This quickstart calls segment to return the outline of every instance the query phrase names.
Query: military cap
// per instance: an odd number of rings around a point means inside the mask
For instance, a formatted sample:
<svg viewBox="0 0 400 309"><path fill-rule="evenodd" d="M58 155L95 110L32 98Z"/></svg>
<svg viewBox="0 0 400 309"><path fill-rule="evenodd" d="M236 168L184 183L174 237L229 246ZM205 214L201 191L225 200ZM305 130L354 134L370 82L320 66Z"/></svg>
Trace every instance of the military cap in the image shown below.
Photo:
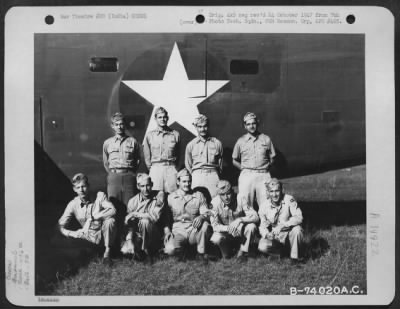
<svg viewBox="0 0 400 309"><path fill-rule="evenodd" d="M255 114L251 112L247 112L244 116L243 118L243 122L246 123L248 120L255 119L257 120L257 118L256 114Z"/></svg>
<svg viewBox="0 0 400 309"><path fill-rule="evenodd" d="M224 194L230 191L231 189L231 184L226 180L222 180L218 181L218 182L216 186L217 188L217 193L220 194Z"/></svg>
<svg viewBox="0 0 400 309"><path fill-rule="evenodd" d="M189 171L185 168L183 168L183 169L179 171L177 175L177 179L180 179L181 177L190 176L191 178L191 175Z"/></svg>
<svg viewBox="0 0 400 309"><path fill-rule="evenodd" d="M201 124L208 124L209 122L209 121L208 117L202 114L198 115L195 119L193 123L194 126L197 126Z"/></svg>
<svg viewBox="0 0 400 309"><path fill-rule="evenodd" d="M281 188L282 190L282 183L276 178L272 178L271 180L264 182L264 183L268 190L272 187L278 186L280 190Z"/></svg>
<svg viewBox="0 0 400 309"><path fill-rule="evenodd" d="M124 122L124 115L122 113L118 112L114 113L111 117L111 121L112 123L119 120L123 120Z"/></svg>
<svg viewBox="0 0 400 309"><path fill-rule="evenodd" d="M165 108L164 108L161 106L157 107L156 106L155 113L155 117L160 113L166 113L164 114L168 115L168 113Z"/></svg>

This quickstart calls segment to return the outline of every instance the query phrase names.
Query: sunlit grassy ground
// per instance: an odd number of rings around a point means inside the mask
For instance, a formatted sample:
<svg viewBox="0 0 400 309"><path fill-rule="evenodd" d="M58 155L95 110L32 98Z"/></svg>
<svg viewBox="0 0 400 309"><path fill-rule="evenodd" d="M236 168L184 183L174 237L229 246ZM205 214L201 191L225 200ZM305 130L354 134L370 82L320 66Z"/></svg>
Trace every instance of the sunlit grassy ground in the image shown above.
<svg viewBox="0 0 400 309"><path fill-rule="evenodd" d="M308 254L314 253L319 256L313 260L310 256L302 266L291 266L288 258L273 260L258 255L241 264L234 259L211 262L206 266L194 259L179 262L172 258L164 259L157 259L153 265L133 261L126 259L116 259L113 267L109 268L101 264L99 258L93 257L88 260L82 257L79 250L57 250L51 247L44 236L54 231L44 231L42 236L36 239L36 295L204 295L289 294L291 287L303 288L307 287L334 286L350 288L355 284L366 293L366 181L365 165L351 168L314 175L292 178L283 180L286 192L296 197L303 212L305 233L308 243L313 239L323 240L314 246L312 251L308 246ZM326 243L330 248L320 251L319 245Z"/></svg>
<svg viewBox="0 0 400 309"><path fill-rule="evenodd" d="M69 276L47 287L49 294L58 295L242 295L289 294L291 286L301 289L305 287L336 286L350 288L356 284L366 294L366 233L365 224L351 226L338 226L314 232L313 238L325 239L330 247L323 254L315 259L308 258L305 264L297 266L291 265L288 258L271 259L258 255L241 264L235 259L212 262L206 265L195 259L179 262L173 258L158 259L152 264L134 261L127 259L117 259L112 267L106 267L102 265L99 258L95 258L86 266L80 269L77 274ZM308 241L312 236L308 234Z"/></svg>

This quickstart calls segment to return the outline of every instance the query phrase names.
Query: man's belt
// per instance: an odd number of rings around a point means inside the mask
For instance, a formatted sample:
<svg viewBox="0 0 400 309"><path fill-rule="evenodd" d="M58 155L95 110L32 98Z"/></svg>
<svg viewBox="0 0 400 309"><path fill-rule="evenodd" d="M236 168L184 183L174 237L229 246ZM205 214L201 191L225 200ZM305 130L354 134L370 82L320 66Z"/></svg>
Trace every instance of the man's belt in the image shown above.
<svg viewBox="0 0 400 309"><path fill-rule="evenodd" d="M158 162L153 162L150 164L155 165L170 166L175 165L175 162L173 161L162 161Z"/></svg>
<svg viewBox="0 0 400 309"><path fill-rule="evenodd" d="M112 173L126 173L133 172L133 169L125 168L111 168L110 171Z"/></svg>
<svg viewBox="0 0 400 309"><path fill-rule="evenodd" d="M196 168L198 169L194 169L193 172L197 171L195 172L208 173L218 173L217 169L213 168Z"/></svg>
<svg viewBox="0 0 400 309"><path fill-rule="evenodd" d="M256 173L267 173L270 171L267 169L249 169L245 168L241 171L246 171L246 172L248 171Z"/></svg>

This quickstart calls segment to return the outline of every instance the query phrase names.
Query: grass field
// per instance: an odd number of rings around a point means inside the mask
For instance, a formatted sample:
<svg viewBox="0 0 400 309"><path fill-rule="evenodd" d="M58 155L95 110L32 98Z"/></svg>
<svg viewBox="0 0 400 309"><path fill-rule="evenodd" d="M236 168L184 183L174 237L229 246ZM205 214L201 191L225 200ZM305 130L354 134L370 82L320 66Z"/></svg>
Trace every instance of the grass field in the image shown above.
<svg viewBox="0 0 400 309"><path fill-rule="evenodd" d="M98 257L82 256L82 252L69 250L59 251L50 247L45 237L38 237L36 243L36 295L260 295L289 294L291 286L300 289L307 287L334 286L350 288L356 284L366 294L366 217L365 166L361 166L322 174L288 179L284 181L286 191L296 197L303 212L308 257L303 265L292 266L288 258L270 259L258 254L241 263L234 259L211 262L207 265L193 258L181 263L174 258L156 259L153 265L121 258L115 259L114 264L111 268L103 265ZM317 256L311 258L312 253Z"/></svg>
<svg viewBox="0 0 400 309"><path fill-rule="evenodd" d="M355 285L359 286L362 291L366 294L366 231L365 224L349 226L336 226L315 232L307 238L324 239L330 248L323 249L321 254L313 260L310 256L303 265L291 265L288 258L266 258L260 255L253 256L243 263L238 262L235 258L228 260L219 260L206 265L195 259L178 262L175 258L158 259L152 264L125 259L117 259L112 267L105 267L98 258L94 258L87 266L82 267L75 275L59 274L60 280L47 286L48 294L57 295L258 295L289 294L290 287L296 287L300 289L305 287L336 286L350 288Z"/></svg>

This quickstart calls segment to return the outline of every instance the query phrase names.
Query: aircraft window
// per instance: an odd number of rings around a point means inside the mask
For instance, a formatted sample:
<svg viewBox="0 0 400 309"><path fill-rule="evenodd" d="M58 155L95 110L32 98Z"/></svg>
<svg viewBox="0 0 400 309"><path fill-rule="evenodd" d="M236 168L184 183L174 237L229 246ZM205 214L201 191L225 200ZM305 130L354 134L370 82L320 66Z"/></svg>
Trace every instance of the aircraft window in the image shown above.
<svg viewBox="0 0 400 309"><path fill-rule="evenodd" d="M89 67L90 71L95 72L117 72L118 70L118 59L116 58L95 57L92 57L89 63Z"/></svg>
<svg viewBox="0 0 400 309"><path fill-rule="evenodd" d="M230 70L231 74L258 74L259 68L258 62L255 60L232 60L230 64Z"/></svg>
<svg viewBox="0 0 400 309"><path fill-rule="evenodd" d="M335 111L323 111L322 114L322 120L325 122L335 122L339 121L339 112Z"/></svg>

